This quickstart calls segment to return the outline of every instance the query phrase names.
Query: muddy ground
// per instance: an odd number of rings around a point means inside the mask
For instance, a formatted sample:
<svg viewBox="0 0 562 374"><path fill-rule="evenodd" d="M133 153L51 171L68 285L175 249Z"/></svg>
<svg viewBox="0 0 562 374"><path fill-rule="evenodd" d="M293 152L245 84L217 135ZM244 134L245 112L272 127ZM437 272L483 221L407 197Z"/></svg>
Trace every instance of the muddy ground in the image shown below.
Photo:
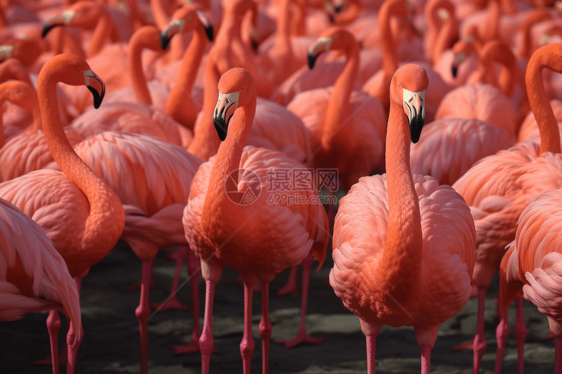
<svg viewBox="0 0 562 374"><path fill-rule="evenodd" d="M139 373L139 351L138 324L134 313L139 301L139 291L126 292L124 287L140 279L141 263L131 250L119 245L105 260L93 267L83 283L81 304L85 334L80 350L76 373ZM311 335L325 337L319 346L301 346L290 350L272 341L270 357L270 373L337 373L341 374L366 373L365 339L357 318L346 309L325 282L332 264L329 258L324 268L312 275L309 306L308 325ZM243 373L239 349L243 328L243 287L235 281L237 273L226 269L216 288L214 315L214 329L215 345L219 351L211 358L211 373ZM45 323L47 314L32 314L19 321L0 323L0 373L51 373L50 367L32 366L33 361L49 356L49 341ZM168 311L155 314L149 324L149 374L200 373L200 356L196 354L176 356L170 348L171 344L184 344L190 341L192 318L191 312ZM451 347L468 341L475 330L476 316L476 299L471 299L463 311L442 325L432 356L432 373L471 373L472 351L451 352ZM384 327L377 340L377 373L420 373L420 351L412 328L395 328ZM554 341L544 341L548 325L546 318L530 303L525 303L525 318L529 331L525 349L526 373L553 373ZM283 285L289 274L285 270L271 285L271 320L273 327L273 340L291 338L297 332L299 321L300 295L292 295L281 297L275 296L275 291ZM481 373L493 373L496 349L495 336L495 298L497 291L496 280L489 289L486 307L486 334L488 349L484 357ZM151 291L151 302L162 301L168 294L175 265L161 253L157 259L154 272L156 288ZM504 359L503 373L516 373L516 347L513 332L515 313L513 305L510 316L511 332ZM254 293L254 336L256 348L253 358L252 373L261 373L261 346L258 333L260 294ZM179 291L179 299L190 305L190 288L188 284ZM204 283L200 279L201 314L203 310ZM184 269L182 281L188 276Z"/></svg>

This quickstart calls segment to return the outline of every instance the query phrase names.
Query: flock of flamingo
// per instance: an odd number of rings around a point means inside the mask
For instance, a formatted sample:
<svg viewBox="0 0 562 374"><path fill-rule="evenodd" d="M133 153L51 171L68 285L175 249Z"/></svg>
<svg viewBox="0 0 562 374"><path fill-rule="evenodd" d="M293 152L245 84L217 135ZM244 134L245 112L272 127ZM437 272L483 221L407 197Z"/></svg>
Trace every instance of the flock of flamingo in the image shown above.
<svg viewBox="0 0 562 374"><path fill-rule="evenodd" d="M302 344L321 344L321 338L308 336L305 321L309 279L314 259L322 266L330 241L334 263L328 282L346 307L358 316L366 338L368 374L375 373L376 339L382 325L413 326L421 354L421 373L427 374L439 326L462 310L472 296L478 298L477 325L473 341L452 349L473 349L473 373L478 373L487 344L484 337L484 307L486 291L499 269L499 281L496 373L500 374L504 349L509 334L508 309L515 301L518 372L523 373L526 330L522 312L524 298L546 315L555 344L555 374L562 374L562 78L562 49L562 2L545 0L133 0L3 0L0 5L0 100L2 109L0 141L0 321L11 321L31 312L47 312L53 374L62 363L73 374L83 333L79 301L81 282L91 267L105 258L122 238L143 262L140 301L135 313L140 326L141 374L148 373L148 320L152 308L186 310L175 295L184 261L191 276L193 325L192 343L174 347L177 354L201 354L201 373L212 372L214 291L225 266L240 273L244 289L244 333L240 348L244 374L249 374L255 346L252 334L252 298L254 290L261 291L262 372L267 374L272 327L269 317L269 283L284 269L291 268L289 281L278 294L297 293L297 265L303 265L301 325L296 338L282 342L289 348ZM274 200L266 181L280 182L282 170L337 169L339 189L347 193L337 205L320 203L317 178L306 181L307 188L290 191L305 204ZM154 259L160 249L175 248L176 271L169 299L161 305L149 304ZM232 199L227 188L242 192L257 186L261 190L248 205ZM69 318L66 347L58 354L59 311ZM204 325L199 327L199 270L205 280Z"/></svg>

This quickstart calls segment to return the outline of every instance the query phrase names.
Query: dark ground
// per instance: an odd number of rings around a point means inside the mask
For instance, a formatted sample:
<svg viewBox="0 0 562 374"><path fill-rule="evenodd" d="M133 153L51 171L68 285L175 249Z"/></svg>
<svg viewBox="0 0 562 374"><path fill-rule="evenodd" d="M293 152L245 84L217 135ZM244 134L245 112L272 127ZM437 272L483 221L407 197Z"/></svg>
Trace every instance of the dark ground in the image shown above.
<svg viewBox="0 0 562 374"><path fill-rule="evenodd" d="M76 373L138 373L140 369L138 324L134 313L139 301L139 291L125 292L125 286L140 280L141 263L131 250L119 246L105 260L93 267L83 282L81 303L85 335L80 350ZM346 309L330 288L324 285L332 265L329 258L322 269L312 274L309 306L308 325L311 335L324 337L322 344L317 346L301 346L290 350L272 341L270 357L270 373L342 373L366 373L365 339L357 318ZM235 281L238 274L225 268L221 281L217 284L213 322L215 345L219 352L213 355L211 361L211 373L243 373L239 349L243 328L243 287ZM51 373L50 368L33 366L32 362L49 356L49 339L45 323L47 314L32 314L19 321L0 323L0 373ZM149 374L200 373L200 354L176 356L170 348L171 344L185 344L191 339L191 312L168 311L155 314L149 323ZM471 373L473 351L451 352L450 347L468 341L475 330L476 316L476 299L471 299L463 311L442 325L432 356L432 373ZM395 329L384 326L377 340L377 373L420 373L420 351L412 328L407 327ZM548 326L546 318L530 303L525 303L525 318L529 331L525 351L525 368L528 373L553 373L554 341L543 342ZM273 329L272 340L291 338L296 334L299 322L300 295L277 297L274 292L283 285L288 275L288 270L278 276L271 286L270 310ZM484 357L481 373L493 373L496 347L495 338L495 305L493 300L497 292L497 279L489 289L486 307L486 334L488 349ZM151 291L151 302L162 301L168 294L174 270L174 263L166 260L162 252L157 259L154 272L156 288ZM254 293L254 337L256 348L253 358L252 373L261 373L261 346L258 333L260 294ZM512 306L510 318L512 325L504 359L503 373L515 373L517 357L513 333L514 311ZM190 288L188 283L178 294L182 302L190 304ZM199 284L202 314L205 288L202 279ZM186 279L185 266L182 281Z"/></svg>

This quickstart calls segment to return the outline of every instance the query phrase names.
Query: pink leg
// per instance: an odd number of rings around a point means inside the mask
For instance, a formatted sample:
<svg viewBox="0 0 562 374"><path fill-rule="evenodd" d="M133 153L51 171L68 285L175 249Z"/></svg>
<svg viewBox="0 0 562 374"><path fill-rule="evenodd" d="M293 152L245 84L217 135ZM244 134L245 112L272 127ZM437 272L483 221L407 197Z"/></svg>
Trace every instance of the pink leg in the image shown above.
<svg viewBox="0 0 562 374"><path fill-rule="evenodd" d="M201 374L208 374L210 366L210 358L214 345L214 341L212 333L212 321L213 309L215 281L211 280L206 280L206 300L205 305L204 326L199 342L201 354L202 366Z"/></svg>
<svg viewBox="0 0 562 374"><path fill-rule="evenodd" d="M515 334L517 346L518 356L518 373L523 374L524 370L524 346L527 335L527 330L524 319L523 312L523 297L516 297L516 319Z"/></svg>
<svg viewBox="0 0 562 374"><path fill-rule="evenodd" d="M58 313L55 309L49 312L49 316L47 320L47 326L49 333L50 338L51 354L51 358L53 374L58 374L59 372L58 342L58 334L60 329L61 323Z"/></svg>
<svg viewBox="0 0 562 374"><path fill-rule="evenodd" d="M139 306L136 309L135 313L139 322L140 330L141 360L141 374L147 374L148 370L148 346L147 327L150 314L149 297L149 287L154 259L150 261L143 261L142 274L141 294Z"/></svg>
<svg viewBox="0 0 562 374"><path fill-rule="evenodd" d="M244 309L244 333L242 341L240 345L240 350L243 361L243 374L250 374L251 362L255 346L252 334L252 304L253 290L255 282L253 283L245 283L244 286L245 306Z"/></svg>
<svg viewBox="0 0 562 374"><path fill-rule="evenodd" d="M307 299L309 284L310 276L312 265L313 259L312 255L308 255L302 262L303 268L303 281L301 305L301 317L299 330L296 337L292 339L287 340L277 341L280 343L285 344L286 348L291 348L304 343L311 344L320 344L323 339L322 337L318 338L314 338L309 336L306 331L306 317Z"/></svg>
<svg viewBox="0 0 562 374"><path fill-rule="evenodd" d="M554 374L562 374L562 336L557 336L555 342L555 347L554 366Z"/></svg>
<svg viewBox="0 0 562 374"><path fill-rule="evenodd" d="M57 357L57 363L53 363L52 355L53 351L53 345L54 343L58 352L58 332L60 328L61 323L58 314L56 316L57 322L53 321L50 323L58 323L59 328L54 336L51 333L51 328L52 328L49 324L51 317L51 313L57 313L56 311L51 311L47 320L47 327L49 331L51 343L51 356L45 359L39 360L33 363L33 365L38 366L50 365L54 367L56 364L57 370L60 365L65 366L67 365L67 347L64 343L63 348L60 352ZM66 330L64 331L68 332L70 326L70 322L71 321L67 320ZM53 342L53 337L55 342Z"/></svg>
<svg viewBox="0 0 562 374"><path fill-rule="evenodd" d="M126 286L125 290L128 292L130 292L141 288L142 282L140 282L127 286ZM150 285L150 289L154 289L155 287L154 281L152 275L153 271L153 267L154 263L155 262L151 261L150 270L150 277L149 281Z"/></svg>
<svg viewBox="0 0 562 374"><path fill-rule="evenodd" d="M297 283L298 265L291 268L289 278L287 284L276 292L278 296L282 296L294 293L298 293L299 291Z"/></svg>
<svg viewBox="0 0 562 374"><path fill-rule="evenodd" d="M262 282L262 317L259 326L259 331L262 341L262 374L268 374L269 354L269 346L272 329L269 317L269 282Z"/></svg>
<svg viewBox="0 0 562 374"><path fill-rule="evenodd" d="M500 319L500 321L496 330L497 348L495 370L495 374L501 374L501 370L504 352L505 347L509 334L508 314L506 311L506 315Z"/></svg>
<svg viewBox="0 0 562 374"><path fill-rule="evenodd" d="M190 310L188 306L181 304L177 297L177 290L181 274L181 270L184 259L186 259L188 255L187 253L192 251L186 246L180 246L177 252L176 259L176 266L171 289L170 291L170 295L164 303L151 303L150 307L159 309L159 312L170 310L178 310L185 311Z"/></svg>
<svg viewBox="0 0 562 374"><path fill-rule="evenodd" d="M367 335L366 337L367 355L367 366L368 374L375 374L376 352L376 335Z"/></svg>
<svg viewBox="0 0 562 374"><path fill-rule="evenodd" d="M477 330L474 340L473 361L473 374L478 374L481 363L482 358L487 348L487 344L485 340L484 331L484 320L485 302L486 288L480 288L478 298Z"/></svg>
<svg viewBox="0 0 562 374"><path fill-rule="evenodd" d="M84 335L82 325L79 326L80 330L80 338L74 344L76 335L76 328L71 322L70 327L67 336L67 340L68 362L67 367L66 374L73 374L75 369L77 359L77 352L82 340Z"/></svg>
<svg viewBox="0 0 562 374"><path fill-rule="evenodd" d="M186 246L186 256L188 271L189 275L192 277L190 281L191 285L193 309L192 311L193 315L193 330L191 343L184 345L176 345L172 346L176 354L180 354L196 352L200 352L199 341L200 336L199 313L199 297L198 288L200 275L199 272L200 263L193 251Z"/></svg>
<svg viewBox="0 0 562 374"><path fill-rule="evenodd" d="M421 374L428 374L430 373L431 353L431 348L428 344L423 344L421 347Z"/></svg>

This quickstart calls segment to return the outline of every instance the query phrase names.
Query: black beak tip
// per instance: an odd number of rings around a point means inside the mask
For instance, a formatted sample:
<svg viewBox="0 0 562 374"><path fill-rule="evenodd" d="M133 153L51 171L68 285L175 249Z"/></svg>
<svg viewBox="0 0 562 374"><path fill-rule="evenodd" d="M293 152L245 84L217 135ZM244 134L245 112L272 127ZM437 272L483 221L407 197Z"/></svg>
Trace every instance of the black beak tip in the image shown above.
<svg viewBox="0 0 562 374"><path fill-rule="evenodd" d="M205 31L209 41L212 42L213 42L214 38L214 31L212 26L208 26L210 27L205 27Z"/></svg>
<svg viewBox="0 0 562 374"><path fill-rule="evenodd" d="M226 139L227 135L227 128L228 124L223 121L222 119L216 117L212 119L219 138L222 142Z"/></svg>
<svg viewBox="0 0 562 374"><path fill-rule="evenodd" d="M43 37L41 38L45 38L50 31L51 30L57 26L58 25L51 25L45 24L43 28L41 36Z"/></svg>
<svg viewBox="0 0 562 374"><path fill-rule="evenodd" d="M331 14L327 15L329 16L330 23L332 23L332 25L335 21L335 19L333 15Z"/></svg>
<svg viewBox="0 0 562 374"><path fill-rule="evenodd" d="M169 44L171 39L169 39L165 33L162 33L160 36L161 40L161 44L162 50L166 50Z"/></svg>
<svg viewBox="0 0 562 374"><path fill-rule="evenodd" d="M258 50L258 46L259 46L257 41L253 40L251 41L252 49L255 51L253 52L257 52Z"/></svg>
<svg viewBox="0 0 562 374"><path fill-rule="evenodd" d="M314 68L315 62L317 58L317 56L315 56L312 54L308 54L308 65L311 70Z"/></svg>
<svg viewBox="0 0 562 374"><path fill-rule="evenodd" d="M423 115L417 115L411 120L409 120L409 124L410 130L411 140L413 144L417 144L420 139L424 124L425 119Z"/></svg>
<svg viewBox="0 0 562 374"><path fill-rule="evenodd" d="M457 77L458 67L456 66L452 66L452 75L455 79Z"/></svg>
<svg viewBox="0 0 562 374"><path fill-rule="evenodd" d="M101 95L100 95L97 90L93 88L88 86L88 88L92 94L94 103L94 108L97 109L101 106L104 96L104 95L105 92L103 90Z"/></svg>
<svg viewBox="0 0 562 374"><path fill-rule="evenodd" d="M336 6L335 5L334 10L337 15L338 12L339 14L342 9L342 7L340 6Z"/></svg>

